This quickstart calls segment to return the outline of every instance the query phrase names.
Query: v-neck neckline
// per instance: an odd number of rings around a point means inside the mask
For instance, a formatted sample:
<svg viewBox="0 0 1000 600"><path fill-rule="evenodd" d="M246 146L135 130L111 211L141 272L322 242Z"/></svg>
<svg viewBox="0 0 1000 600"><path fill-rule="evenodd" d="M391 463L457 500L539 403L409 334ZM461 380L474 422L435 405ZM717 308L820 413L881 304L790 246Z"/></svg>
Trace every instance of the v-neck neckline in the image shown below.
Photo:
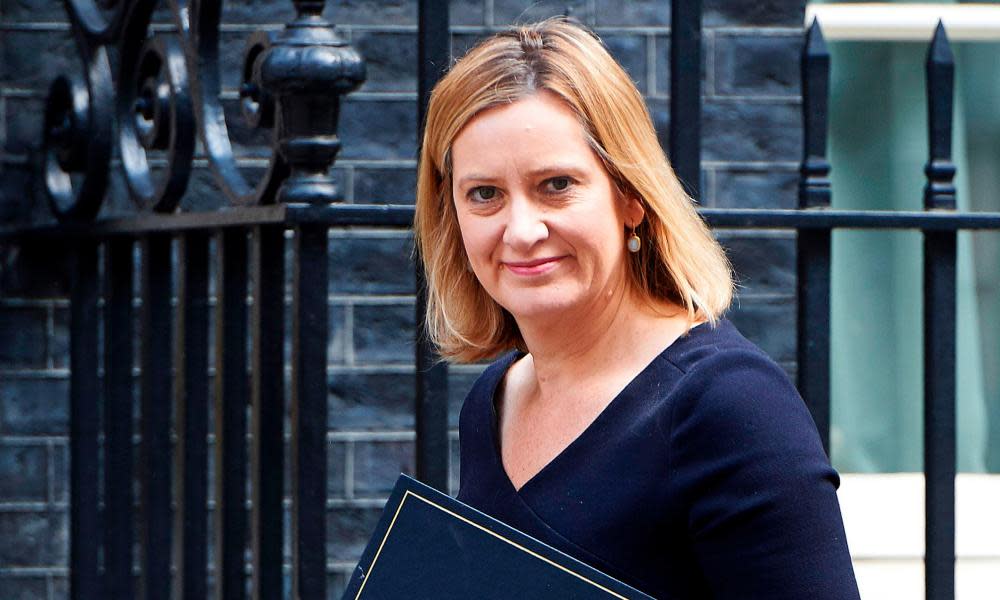
<svg viewBox="0 0 1000 600"><path fill-rule="evenodd" d="M575 449L583 444L603 422L612 418L618 406L624 404L623 400L636 385L652 371L653 367L688 340L696 330L701 331L710 327L699 327L699 323L674 340L648 362L611 400L583 430L519 487L515 486L503 463L498 414L496 407L496 393L512 364L527 354L521 351L513 351L502 359L497 377L492 382L488 393L489 423L489 431L494 463L503 481L517 497L523 498L526 489L537 485L537 481L544 478L546 474L556 469ZM721 320L717 327L722 325Z"/></svg>

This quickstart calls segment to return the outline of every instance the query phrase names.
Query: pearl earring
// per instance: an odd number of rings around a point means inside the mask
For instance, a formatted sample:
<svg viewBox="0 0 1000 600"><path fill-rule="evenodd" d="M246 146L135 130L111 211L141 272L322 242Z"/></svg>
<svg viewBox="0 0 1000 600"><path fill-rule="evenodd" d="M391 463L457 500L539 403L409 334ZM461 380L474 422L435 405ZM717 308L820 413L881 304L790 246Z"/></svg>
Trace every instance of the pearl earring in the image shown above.
<svg viewBox="0 0 1000 600"><path fill-rule="evenodd" d="M635 227L633 224L632 228L632 232L631 236L627 240L627 249L632 253L638 253L641 247L641 240L638 236L635 231Z"/></svg>

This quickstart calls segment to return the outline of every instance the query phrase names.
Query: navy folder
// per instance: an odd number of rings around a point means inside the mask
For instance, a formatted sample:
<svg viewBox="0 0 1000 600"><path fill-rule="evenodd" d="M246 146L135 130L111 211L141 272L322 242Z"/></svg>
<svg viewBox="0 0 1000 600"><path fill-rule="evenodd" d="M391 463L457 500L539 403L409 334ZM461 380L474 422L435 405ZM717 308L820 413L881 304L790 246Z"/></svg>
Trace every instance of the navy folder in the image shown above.
<svg viewBox="0 0 1000 600"><path fill-rule="evenodd" d="M386 505L382 516L347 587L343 600L396 600L400 599L475 600L609 599L646 599L650 597L553 548L405 475L401 475Z"/></svg>

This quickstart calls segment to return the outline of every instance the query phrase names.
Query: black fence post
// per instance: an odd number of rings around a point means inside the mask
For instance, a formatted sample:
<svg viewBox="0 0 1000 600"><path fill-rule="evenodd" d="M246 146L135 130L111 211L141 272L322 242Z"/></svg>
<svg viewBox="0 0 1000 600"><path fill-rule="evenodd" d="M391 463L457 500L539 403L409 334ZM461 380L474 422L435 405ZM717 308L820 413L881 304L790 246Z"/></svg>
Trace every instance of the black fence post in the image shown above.
<svg viewBox="0 0 1000 600"><path fill-rule="evenodd" d="M105 372L105 445L104 500L105 504L104 535L104 590L108 600L131 600L134 595L134 582L132 576L133 542L133 451L132 446L133 408L133 315L132 300L134 273L133 251L135 242L129 237L116 235L105 244L104 368Z"/></svg>
<svg viewBox="0 0 1000 600"><path fill-rule="evenodd" d="M223 229L217 238L218 266L216 292L215 418L215 565L215 597L221 600L240 600L245 596L244 567L246 540L246 410L248 402L247 375L247 238L244 228Z"/></svg>
<svg viewBox="0 0 1000 600"><path fill-rule="evenodd" d="M670 108L669 157L675 172L689 195L697 199L700 193L701 181L701 75L702 53L701 44L702 0L671 0L670 65Z"/></svg>
<svg viewBox="0 0 1000 600"><path fill-rule="evenodd" d="M797 379L798 387L815 421L825 449L829 455L830 413L830 282L831 232L829 228L799 229L796 240L797 254ZM830 57L818 21L814 20L805 37L801 66L804 148L799 187L799 210L827 210L831 204L830 166L826 159Z"/></svg>
<svg viewBox="0 0 1000 600"><path fill-rule="evenodd" d="M283 504L284 466L283 452L284 394L284 295L285 291L284 240L285 228L280 226L260 226L254 231L252 266L253 295L252 330L253 347L252 370L252 414L253 442L251 459L253 504L252 537L254 569L253 599L260 600L283 597L282 563L283 559Z"/></svg>
<svg viewBox="0 0 1000 600"><path fill-rule="evenodd" d="M324 0L294 0L297 16L275 39L259 59L260 86L274 99L276 114L280 116L277 138L279 151L291 172L278 191L278 202L319 207L340 202L343 197L330 171L341 146L337 131L341 97L360 86L366 77L364 60L338 36L332 24L322 18ZM296 228L293 283L293 339L291 413L292 542L293 563L292 598L326 598L326 524L328 393L327 367L329 266L328 261L328 225L304 224Z"/></svg>
<svg viewBox="0 0 1000 600"><path fill-rule="evenodd" d="M171 597L172 513L171 505L170 430L172 390L172 343L171 310L172 276L171 235L158 232L147 234L143 242L142 271L142 344L141 429L142 436L140 468L142 525L140 529L140 547L142 551L142 595L145 600L167 600Z"/></svg>
<svg viewBox="0 0 1000 600"><path fill-rule="evenodd" d="M416 441L416 477L425 483L447 493L449 484L448 396L448 365L441 361L426 333L425 324L427 296L425 275L419 260L415 266L416 276L416 394L415 417ZM418 66L419 71L418 116L420 131L418 139L422 141L423 131L431 91L448 66L450 57L449 13L447 0L419 0Z"/></svg>
<svg viewBox="0 0 1000 600"><path fill-rule="evenodd" d="M924 457L926 510L925 553L926 599L931 600L953 600L955 591L955 486L956 464L956 231L924 231ZM943 24L938 22L926 61L929 143L929 160L925 168L927 182L924 192L924 208L928 211L954 211L956 192L953 182L955 168L951 161L951 149L954 73L954 59Z"/></svg>
<svg viewBox="0 0 1000 600"><path fill-rule="evenodd" d="M326 372L329 319L327 299L329 274L328 257L328 229L324 226L305 225L296 229L293 293L293 336L291 418L292 533L293 537L293 598L326 598L326 538L327 410L327 377Z"/></svg>
<svg viewBox="0 0 1000 600"><path fill-rule="evenodd" d="M176 430L177 440L174 457L175 487L174 563L177 575L176 585L183 600L199 600L207 596L207 509L208 487L207 473L208 459L207 450L209 386L208 375L208 337L209 315L208 281L209 275L209 233L202 231L184 233L179 239L175 358L177 373L175 384Z"/></svg>
<svg viewBox="0 0 1000 600"><path fill-rule="evenodd" d="M100 516L98 509L98 474L99 390L97 364L99 313L97 308L98 290L98 249L96 241L84 240L77 245L71 294L70 400L70 595L75 600L87 600L101 596L98 562L101 534Z"/></svg>

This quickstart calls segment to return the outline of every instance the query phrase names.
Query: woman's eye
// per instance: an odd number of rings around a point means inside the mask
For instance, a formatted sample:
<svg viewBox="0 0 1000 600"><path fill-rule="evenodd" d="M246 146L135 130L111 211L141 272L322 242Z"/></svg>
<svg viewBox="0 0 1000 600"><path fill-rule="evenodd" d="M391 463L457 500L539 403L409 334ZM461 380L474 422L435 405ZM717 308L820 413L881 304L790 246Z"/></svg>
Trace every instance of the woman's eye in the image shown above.
<svg viewBox="0 0 1000 600"><path fill-rule="evenodd" d="M488 201L493 199L496 194L496 188L491 186L479 186L471 190L470 195L474 201Z"/></svg>
<svg viewBox="0 0 1000 600"><path fill-rule="evenodd" d="M555 191L564 191L569 187L571 182L569 177L557 177L549 180L548 183L551 189Z"/></svg>

